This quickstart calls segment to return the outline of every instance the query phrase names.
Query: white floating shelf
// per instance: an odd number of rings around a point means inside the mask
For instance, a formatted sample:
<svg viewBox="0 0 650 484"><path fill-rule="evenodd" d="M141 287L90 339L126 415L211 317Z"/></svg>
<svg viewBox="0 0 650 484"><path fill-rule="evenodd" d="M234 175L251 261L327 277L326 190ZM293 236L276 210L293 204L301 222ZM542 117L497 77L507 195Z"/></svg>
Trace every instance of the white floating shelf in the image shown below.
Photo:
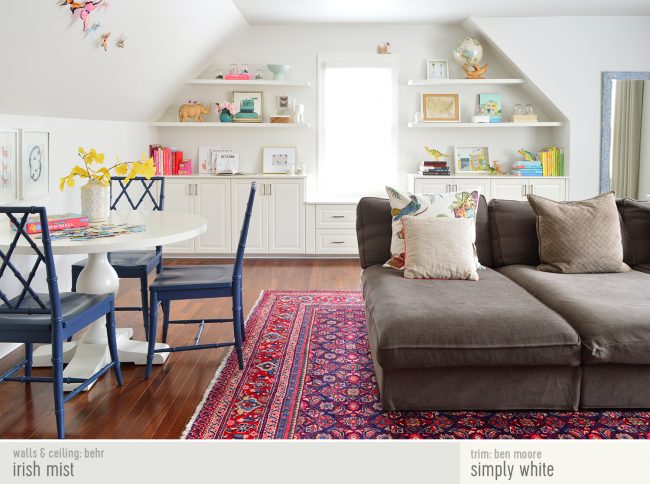
<svg viewBox="0 0 650 484"><path fill-rule="evenodd" d="M190 128L310 128L310 123L299 124L293 123L247 123L225 122L168 122L160 121L158 122L150 122L149 126L155 127Z"/></svg>
<svg viewBox="0 0 650 484"><path fill-rule="evenodd" d="M523 84L525 81L521 79L512 78L514 79L432 79L410 80L408 81L408 85L413 86L429 86L452 85L472 85L517 84Z"/></svg>
<svg viewBox="0 0 650 484"><path fill-rule="evenodd" d="M531 128L554 127L564 126L566 124L562 122L546 122L524 123L514 123L510 122L496 123L464 123L442 122L424 122L420 123L408 123L408 128L477 128L481 129L496 128Z"/></svg>
<svg viewBox="0 0 650 484"><path fill-rule="evenodd" d="M192 79L186 82L187 84L204 85L241 85L260 86L299 87L308 87L311 85L309 81L281 80L267 80L263 79L259 80L251 79L253 80L236 80L214 79Z"/></svg>

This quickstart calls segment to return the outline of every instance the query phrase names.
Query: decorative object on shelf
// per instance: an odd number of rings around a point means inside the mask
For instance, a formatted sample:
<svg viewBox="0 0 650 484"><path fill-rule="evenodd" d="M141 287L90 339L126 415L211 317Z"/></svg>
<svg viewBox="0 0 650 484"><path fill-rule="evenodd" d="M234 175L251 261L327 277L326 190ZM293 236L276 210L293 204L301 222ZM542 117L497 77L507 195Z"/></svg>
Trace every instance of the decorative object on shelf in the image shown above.
<svg viewBox="0 0 650 484"><path fill-rule="evenodd" d="M239 172L239 153L234 152L232 149L224 148L212 148L212 160L213 174L235 174Z"/></svg>
<svg viewBox="0 0 650 484"><path fill-rule="evenodd" d="M285 115L277 114L275 115L271 115L269 119L270 123L276 123L280 124L284 123L289 125L292 121L291 115Z"/></svg>
<svg viewBox="0 0 650 484"><path fill-rule="evenodd" d="M289 97L285 95L279 95L277 98L277 114L288 114L289 112Z"/></svg>
<svg viewBox="0 0 650 484"><path fill-rule="evenodd" d="M391 54L391 43L389 42L385 42L383 43L378 45L377 48L377 53L380 54L386 55L387 54Z"/></svg>
<svg viewBox="0 0 650 484"><path fill-rule="evenodd" d="M198 168L199 174L211 174L214 172L212 150L214 149L210 147L199 147L198 164Z"/></svg>
<svg viewBox="0 0 650 484"><path fill-rule="evenodd" d="M421 112L417 111L419 112L414 113L414 121L417 125L417 123L422 123L423 121L423 116L422 112Z"/></svg>
<svg viewBox="0 0 650 484"><path fill-rule="evenodd" d="M144 154L141 160L130 162L121 162L118 157L117 163L108 168L101 166L95 169L92 165L103 165L105 158L104 153L98 153L94 148L88 151L81 147L78 150L78 155L83 161L83 166L75 165L71 170L70 174L60 179L60 188L62 192L66 186L73 187L75 183L75 177L89 180L81 189L81 198L82 214L88 217L91 223L104 221L108 219L110 211L109 202L109 189L112 169L118 176L125 176L125 183L137 176L142 176L149 179L156 174L153 158L144 159Z"/></svg>
<svg viewBox="0 0 650 484"><path fill-rule="evenodd" d="M447 154L445 154L436 149L425 146L424 149L427 153L433 157L435 161L440 161L440 158L448 158L451 156Z"/></svg>
<svg viewBox="0 0 650 484"><path fill-rule="evenodd" d="M471 175L486 174L488 171L487 167L489 162L489 151L488 147L482 146L468 146L464 145L454 147L455 168L456 174L467 174Z"/></svg>
<svg viewBox="0 0 650 484"><path fill-rule="evenodd" d="M498 123L502 122L502 112L501 95L497 93L483 93L479 95L479 107L482 113L488 114L490 123Z"/></svg>
<svg viewBox="0 0 650 484"><path fill-rule="evenodd" d="M448 60L440 60L426 59L426 77L428 80L433 79L449 79Z"/></svg>
<svg viewBox="0 0 650 484"><path fill-rule="evenodd" d="M125 34L122 34L118 39L115 44L117 48L125 48L126 42L126 41L128 38L129 37Z"/></svg>
<svg viewBox="0 0 650 484"><path fill-rule="evenodd" d="M267 68L274 74L273 80L284 80L284 74L290 69L290 65L284 64L267 64Z"/></svg>
<svg viewBox="0 0 650 484"><path fill-rule="evenodd" d="M215 77L217 79L223 80L224 78L223 70L221 69L217 69L217 73Z"/></svg>
<svg viewBox="0 0 650 484"><path fill-rule="evenodd" d="M479 124L489 124L490 122L490 115L482 108L480 104L479 104L476 109L476 113L472 116L472 123Z"/></svg>
<svg viewBox="0 0 650 484"><path fill-rule="evenodd" d="M470 37L465 37L459 41L453 51L454 58L461 66L466 74L466 79L483 79L488 69L488 64L481 66L479 65L483 56L483 49L481 44L477 39Z"/></svg>
<svg viewBox="0 0 650 484"><path fill-rule="evenodd" d="M233 102L224 101L215 104L216 111L219 115L220 122L233 122L233 116L237 114L240 108L239 105Z"/></svg>
<svg viewBox="0 0 650 484"><path fill-rule="evenodd" d="M301 163L302 164L296 164L295 174L298 175L305 175L307 174L306 165Z"/></svg>
<svg viewBox="0 0 650 484"><path fill-rule="evenodd" d="M268 174L288 174L292 165L294 171L295 173L296 158L296 147L263 147L263 173Z"/></svg>
<svg viewBox="0 0 650 484"><path fill-rule="evenodd" d="M445 94L421 93L421 107L424 122L460 122L460 111L459 94Z"/></svg>
<svg viewBox="0 0 650 484"><path fill-rule="evenodd" d="M192 160L190 159L186 159L188 160L183 160L179 163L178 168L177 174L180 175L192 175Z"/></svg>
<svg viewBox="0 0 650 484"><path fill-rule="evenodd" d="M262 70L258 69L255 74L254 79L257 80L262 80L263 78L263 74Z"/></svg>
<svg viewBox="0 0 650 484"><path fill-rule="evenodd" d="M517 151L517 152L521 157L522 155L523 160L528 161L534 161L535 158L534 157L531 152L522 148Z"/></svg>
<svg viewBox="0 0 650 484"><path fill-rule="evenodd" d="M234 63L230 65L229 72L225 77L226 80L251 80L252 77L248 70L248 64L243 64L240 66Z"/></svg>
<svg viewBox="0 0 650 484"><path fill-rule="evenodd" d="M202 114L206 114L210 113L210 106L204 106L196 102L189 102L191 103L186 103L180 106L178 114L180 122L186 122L191 119L197 122L203 122Z"/></svg>
<svg viewBox="0 0 650 484"><path fill-rule="evenodd" d="M237 64L235 63L231 63L229 69L229 75L235 75L239 74L239 68Z"/></svg>
<svg viewBox="0 0 650 484"><path fill-rule="evenodd" d="M49 193L49 181L50 133L46 131L21 130L20 142L21 144L21 155L19 167L20 177L19 196L21 200L36 198L44 196Z"/></svg>
<svg viewBox="0 0 650 484"><path fill-rule="evenodd" d="M505 173L501 167L498 161L494 160L493 161L488 163L486 169L487 167L487 171L488 175L494 176L498 176L505 175Z"/></svg>
<svg viewBox="0 0 650 484"><path fill-rule="evenodd" d="M248 64L241 64L240 67L240 71L239 69L240 74L249 74L249 69Z"/></svg>
<svg viewBox="0 0 650 484"><path fill-rule="evenodd" d="M238 112L234 114L233 121L236 122L253 122L258 123L262 122L262 92L233 92L233 103L239 108Z"/></svg>
<svg viewBox="0 0 650 484"><path fill-rule="evenodd" d="M12 202L18 198L17 187L17 156L18 134L17 130L0 130L0 204Z"/></svg>
<svg viewBox="0 0 650 484"><path fill-rule="evenodd" d="M538 122L538 117L536 113L532 104L528 104L522 108L521 104L516 104L513 108L513 114L510 120L514 123L533 123Z"/></svg>
<svg viewBox="0 0 650 484"><path fill-rule="evenodd" d="M305 124L304 113L305 112L305 108L304 104L298 104L296 108L295 122L298 124Z"/></svg>

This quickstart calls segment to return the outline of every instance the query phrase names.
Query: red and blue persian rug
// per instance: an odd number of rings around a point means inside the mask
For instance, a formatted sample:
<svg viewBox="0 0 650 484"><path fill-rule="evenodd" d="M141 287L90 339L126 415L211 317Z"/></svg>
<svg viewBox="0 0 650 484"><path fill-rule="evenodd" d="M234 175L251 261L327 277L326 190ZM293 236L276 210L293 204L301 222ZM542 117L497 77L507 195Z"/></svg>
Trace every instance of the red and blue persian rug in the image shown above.
<svg viewBox="0 0 650 484"><path fill-rule="evenodd" d="M568 438L579 439L650 438L650 411L588 411L573 412L519 411L515 412L431 411L386 412L381 409L367 338L363 302L360 292L322 292L264 291L248 319L244 371L239 371L234 353L227 356L182 437L189 439L426 439Z"/></svg>

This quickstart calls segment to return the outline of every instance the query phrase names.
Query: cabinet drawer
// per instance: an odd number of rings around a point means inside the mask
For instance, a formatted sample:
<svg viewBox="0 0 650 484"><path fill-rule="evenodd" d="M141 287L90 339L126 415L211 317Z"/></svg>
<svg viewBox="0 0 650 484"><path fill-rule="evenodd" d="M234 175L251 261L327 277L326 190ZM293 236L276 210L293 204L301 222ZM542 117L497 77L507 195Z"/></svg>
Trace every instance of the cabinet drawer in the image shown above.
<svg viewBox="0 0 650 484"><path fill-rule="evenodd" d="M338 230L316 229L316 254L358 254L358 250L356 232L354 229L344 230Z"/></svg>
<svg viewBox="0 0 650 484"><path fill-rule="evenodd" d="M354 229L356 221L356 205L316 205L316 228L337 228Z"/></svg>

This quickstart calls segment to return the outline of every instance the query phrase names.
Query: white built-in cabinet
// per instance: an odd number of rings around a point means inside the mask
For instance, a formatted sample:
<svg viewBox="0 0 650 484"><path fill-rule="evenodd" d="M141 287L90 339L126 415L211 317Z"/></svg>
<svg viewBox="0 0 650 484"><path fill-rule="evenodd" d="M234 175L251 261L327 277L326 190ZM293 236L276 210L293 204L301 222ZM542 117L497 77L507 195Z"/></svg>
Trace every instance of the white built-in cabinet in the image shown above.
<svg viewBox="0 0 650 484"><path fill-rule="evenodd" d="M416 193L444 193L469 190L478 188L488 201L493 198L512 200L526 200L527 194L537 194L558 201L566 201L568 197L568 177L517 177L513 176L471 177L464 176L448 177L439 177L408 175L409 191Z"/></svg>
<svg viewBox="0 0 650 484"><path fill-rule="evenodd" d="M197 214L207 219L207 231L195 239L165 246L165 252L173 254L186 254L227 255L236 252L249 194L251 182L256 181L257 191L246 246L247 254L305 254L305 230L304 177L240 177L224 178L204 176L200 177L178 177L166 178L165 195L165 209L171 211L179 211Z"/></svg>

